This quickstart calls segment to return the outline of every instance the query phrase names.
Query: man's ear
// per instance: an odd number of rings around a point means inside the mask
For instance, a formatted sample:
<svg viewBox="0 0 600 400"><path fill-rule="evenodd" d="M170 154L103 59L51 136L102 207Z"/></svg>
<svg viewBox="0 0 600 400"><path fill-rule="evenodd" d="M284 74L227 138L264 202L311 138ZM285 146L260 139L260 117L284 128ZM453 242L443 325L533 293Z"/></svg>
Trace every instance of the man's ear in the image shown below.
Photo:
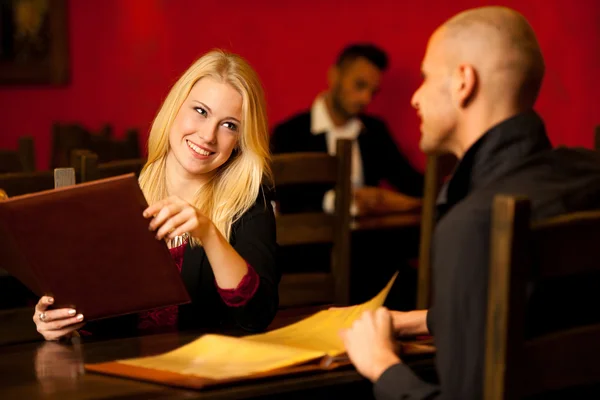
<svg viewBox="0 0 600 400"><path fill-rule="evenodd" d="M478 76L476 71L471 64L462 64L458 66L453 75L452 94L457 107L462 108L466 107L473 100L478 88Z"/></svg>

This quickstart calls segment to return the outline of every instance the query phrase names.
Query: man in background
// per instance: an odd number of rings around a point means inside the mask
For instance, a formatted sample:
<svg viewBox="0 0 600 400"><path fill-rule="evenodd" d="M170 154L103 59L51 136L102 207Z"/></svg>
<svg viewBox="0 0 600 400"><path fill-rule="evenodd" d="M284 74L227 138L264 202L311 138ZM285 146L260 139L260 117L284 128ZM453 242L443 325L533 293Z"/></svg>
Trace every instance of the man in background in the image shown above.
<svg viewBox="0 0 600 400"><path fill-rule="evenodd" d="M326 152L335 156L337 139L349 139L353 141L352 152L352 182L353 189L352 215L375 214L413 210L419 207L423 188L423 175L414 169L398 149L385 122L378 118L362 113L379 90L382 75L388 66L388 58L385 52L372 44L352 44L342 50L335 63L328 71L328 90L318 95L314 101L311 109L293 116L275 127L271 139L271 146L273 154L300 152ZM300 188L282 188L277 190L278 205L280 213L334 211L335 194L331 188L317 185ZM389 190L378 186L385 181L398 191Z"/></svg>

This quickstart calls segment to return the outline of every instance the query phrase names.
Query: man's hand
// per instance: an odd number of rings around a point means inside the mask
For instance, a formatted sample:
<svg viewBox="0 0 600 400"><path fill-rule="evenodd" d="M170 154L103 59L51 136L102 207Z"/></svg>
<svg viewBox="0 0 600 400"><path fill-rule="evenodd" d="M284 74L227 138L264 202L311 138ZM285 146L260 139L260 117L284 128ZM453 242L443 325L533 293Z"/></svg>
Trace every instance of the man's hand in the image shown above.
<svg viewBox="0 0 600 400"><path fill-rule="evenodd" d="M367 311L358 319L353 323L352 327L340 333L342 339L348 355L358 372L373 382L377 380L383 372L393 365L402 362L395 352L395 344L392 323L392 318L390 312L385 308L382 307L375 311Z"/></svg>
<svg viewBox="0 0 600 400"><path fill-rule="evenodd" d="M397 336L413 336L428 335L429 333L427 325L427 316L428 310L416 310L412 311L391 311L393 329Z"/></svg>
<svg viewBox="0 0 600 400"><path fill-rule="evenodd" d="M421 199L412 197L386 189L377 187L363 187L354 190L354 201L358 209L358 215L373 215L400 212L406 212L418 210L421 206Z"/></svg>

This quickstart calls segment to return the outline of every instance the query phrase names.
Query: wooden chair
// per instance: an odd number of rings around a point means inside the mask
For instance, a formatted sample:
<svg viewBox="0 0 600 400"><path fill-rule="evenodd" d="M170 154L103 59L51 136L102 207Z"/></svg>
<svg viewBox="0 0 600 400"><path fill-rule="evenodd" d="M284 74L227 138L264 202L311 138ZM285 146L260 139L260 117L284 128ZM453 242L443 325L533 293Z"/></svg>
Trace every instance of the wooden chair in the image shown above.
<svg viewBox="0 0 600 400"><path fill-rule="evenodd" d="M138 132L134 129L130 129L126 131L123 139L115 139L109 136L103 135L94 135L90 136L92 139L89 149L90 150L98 155L98 159L100 163L123 160L136 159L140 157Z"/></svg>
<svg viewBox="0 0 600 400"><path fill-rule="evenodd" d="M34 141L32 136L21 136L18 141L18 147L16 151L12 150L0 150L0 174L20 172L30 172L35 171L35 160Z"/></svg>
<svg viewBox="0 0 600 400"><path fill-rule="evenodd" d="M581 276L585 279L588 273L600 271L597 255L597 247L600 240L600 211L573 213L530 224L530 202L524 198L504 196L496 196L493 205L491 239L491 248L485 355L484 396L486 400L513 399L542 394L568 387L600 383L600 324L568 329L525 340L525 314L528 283L551 279Z"/></svg>
<svg viewBox="0 0 600 400"><path fill-rule="evenodd" d="M436 201L441 187L445 179L453 170L457 162L456 157L450 154L442 155L431 155L427 157L427 161L425 175L425 183L421 221L419 250L417 291L416 309L428 309L431 302L431 256L430 251L433 233L436 220Z"/></svg>
<svg viewBox="0 0 600 400"><path fill-rule="evenodd" d="M113 128L109 125L104 125L97 134L89 131L82 126L77 124L54 124L52 133L53 137L52 143L51 168L66 167L70 165L71 158L71 154L74 150L83 149L88 150L97 154L100 163L118 160L129 159L134 159L140 157L138 132L134 129L127 130L124 139L116 139L112 137Z"/></svg>
<svg viewBox="0 0 600 400"><path fill-rule="evenodd" d="M61 168L54 171L42 171L15 173L0 174L0 188L10 197L16 196L48 190L58 187L56 180L56 171L71 170L70 168L63 169ZM62 175L59 171L59 177Z"/></svg>
<svg viewBox="0 0 600 400"><path fill-rule="evenodd" d="M90 147L90 139L89 134L82 126L75 124L67 124L55 123L52 127L51 168L67 167L69 164L72 150L77 149L86 149Z"/></svg>
<svg viewBox="0 0 600 400"><path fill-rule="evenodd" d="M331 255L331 270L326 272L284 273L279 286L280 302L281 308L319 304L330 304L345 305L349 304L350 288L349 284L350 274L350 210L351 188L350 178L351 142L347 140L339 140L337 144L336 156L331 156L325 153L295 153L274 155L272 163L275 187L308 183L334 184L336 195L335 215L323 213L304 213L276 215L278 245L283 247L292 245L334 243Z"/></svg>
<svg viewBox="0 0 600 400"><path fill-rule="evenodd" d="M132 173L139 177L141 171L147 160L141 158L113 161L99 164L99 158L97 154L86 150L75 150L72 154L71 166L78 171L81 178L81 182L86 182L125 174Z"/></svg>
<svg viewBox="0 0 600 400"><path fill-rule="evenodd" d="M0 335L0 346L41 340L42 338L36 330L32 320L34 306L25 306L24 304L34 300L33 294L13 277L0 268L0 287L2 287L2 297L6 296L10 304L3 304L4 300L0 300ZM44 171L44 176L51 172L55 188L69 186L75 184L75 171L71 168L65 168L52 171ZM0 193L3 193L2 182L0 179ZM21 296L24 298L13 298L16 296ZM0 201L6 198L1 197Z"/></svg>

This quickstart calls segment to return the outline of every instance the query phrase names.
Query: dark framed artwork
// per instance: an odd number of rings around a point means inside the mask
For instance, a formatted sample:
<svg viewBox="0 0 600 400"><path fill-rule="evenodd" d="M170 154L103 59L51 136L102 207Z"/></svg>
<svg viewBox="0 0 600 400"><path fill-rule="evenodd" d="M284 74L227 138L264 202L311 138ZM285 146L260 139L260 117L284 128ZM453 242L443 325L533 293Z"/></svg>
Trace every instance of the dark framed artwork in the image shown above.
<svg viewBox="0 0 600 400"><path fill-rule="evenodd" d="M67 24L67 0L0 0L0 84L7 85L48 84L59 85L67 83L69 79L68 33Z"/></svg>

